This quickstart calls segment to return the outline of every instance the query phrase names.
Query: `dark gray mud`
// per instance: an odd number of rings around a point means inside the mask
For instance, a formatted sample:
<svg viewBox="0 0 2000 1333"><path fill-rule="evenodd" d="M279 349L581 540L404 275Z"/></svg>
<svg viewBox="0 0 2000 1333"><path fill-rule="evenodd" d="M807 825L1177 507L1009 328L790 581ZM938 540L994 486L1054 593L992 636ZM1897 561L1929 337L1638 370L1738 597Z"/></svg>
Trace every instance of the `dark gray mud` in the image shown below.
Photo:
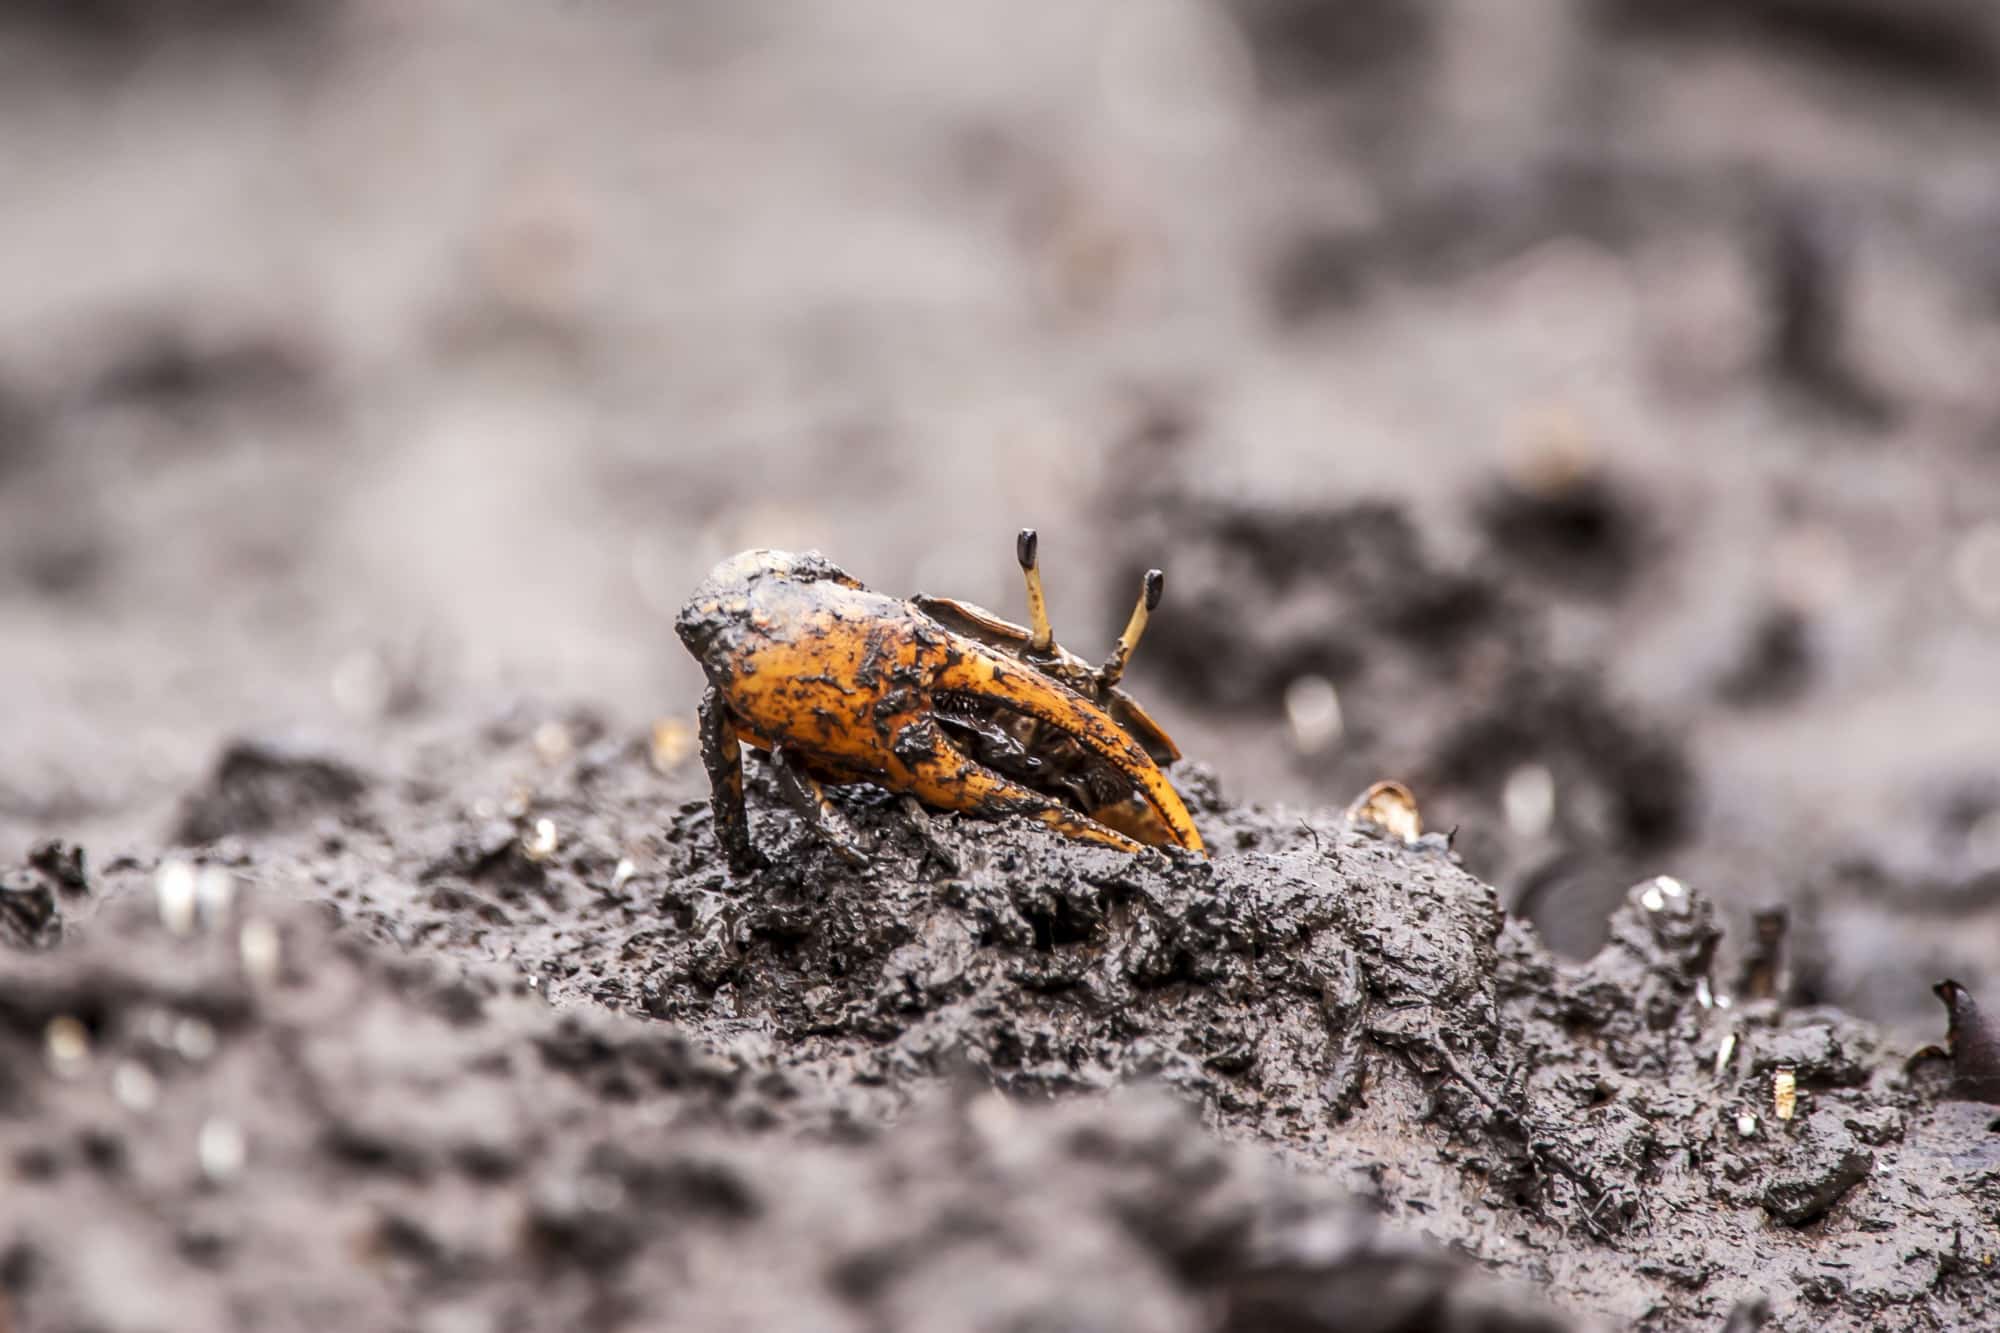
<svg viewBox="0 0 2000 1333"><path fill-rule="evenodd" d="M867 788L840 793L874 858L859 872L814 840L751 770L752 827L774 866L743 878L725 870L691 764L662 777L639 740L608 731L576 748L506 722L431 745L416 772L381 771L331 813L306 782L295 808L244 804L257 828L194 849L96 866L57 847L6 873L7 966L0 973L8 1206L0 1220L2 1306L15 1329L366 1326L428 1328L644 1327L1366 1329L1715 1328L1768 1302L1773 1328L1971 1327L1995 1317L1984 1228L2000 1200L1990 1108L1943 1101L1948 1067L1904 1064L1872 1027L1837 1012L1735 1001L1711 974L1719 932L1711 904L1671 879L1635 885L1596 957L1559 962L1433 834L1410 846L1337 817L1231 807L1189 776L1213 860L1097 850L1024 823L939 818L935 832L956 870ZM1773 1100L1781 1070L1797 1088L1788 1119Z"/></svg>
<svg viewBox="0 0 2000 1333"><path fill-rule="evenodd" d="M1974 0L1345 0L1118 0L786 5L410 5L387 0L28 0L0 10L0 383L0 1273L7 1332L352 1324L454 1333L545 1326L1302 1328L1568 1321L1714 1330L1992 1327L1993 1112L1944 1094L1992 1087L1992 1043L1904 1067L1946 1025L1936 982L2000 1005L2000 272L1995 11ZM1167 590L1125 683L1179 743L1213 864L1117 858L1013 826L940 819L951 869L878 793L838 793L877 859L858 874L805 835L752 764L751 819L771 869L738 878L719 860L690 744L703 673L672 632L675 612L715 561L751 546L820 551L878 592L958 597L1021 618L1012 534L1035 525L1060 640L1097 661L1152 566ZM1434 839L1411 849L1352 832L1333 812L1381 778L1413 786Z"/></svg>

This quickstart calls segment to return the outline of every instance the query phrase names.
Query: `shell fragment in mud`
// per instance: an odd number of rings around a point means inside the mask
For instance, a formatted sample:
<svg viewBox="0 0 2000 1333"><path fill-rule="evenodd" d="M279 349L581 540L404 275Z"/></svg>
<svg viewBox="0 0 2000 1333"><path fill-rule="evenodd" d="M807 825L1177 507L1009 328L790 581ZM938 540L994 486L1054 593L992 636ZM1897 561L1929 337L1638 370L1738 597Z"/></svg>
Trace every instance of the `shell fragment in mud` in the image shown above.
<svg viewBox="0 0 2000 1333"><path fill-rule="evenodd" d="M1664 910L1668 901L1683 898L1687 892L1685 884L1671 876L1660 875L1647 882L1640 898L1641 903L1648 911L1657 912Z"/></svg>
<svg viewBox="0 0 2000 1333"><path fill-rule="evenodd" d="M198 1133L196 1147L197 1158L204 1177L217 1184L225 1183L240 1174L247 1158L247 1146L242 1129L233 1121L219 1116L204 1121Z"/></svg>
<svg viewBox="0 0 2000 1333"><path fill-rule="evenodd" d="M151 1110L158 1102L159 1086L157 1078L146 1065L137 1060L128 1059L119 1063L112 1073L112 1092L117 1101L129 1110L140 1112Z"/></svg>
<svg viewBox="0 0 2000 1333"><path fill-rule="evenodd" d="M1345 816L1354 826L1397 838L1406 843L1415 843L1422 835L1422 821L1414 795L1407 786L1398 781L1387 780L1374 783L1349 806Z"/></svg>
<svg viewBox="0 0 2000 1333"><path fill-rule="evenodd" d="M278 980L282 956L282 940L276 925L266 918L252 917L244 922L239 931L239 955L244 972L254 985L268 987Z"/></svg>
<svg viewBox="0 0 2000 1333"><path fill-rule="evenodd" d="M544 817L536 820L532 831L523 837L521 849L527 860L538 863L546 861L553 857L559 845L559 835L554 820Z"/></svg>
<svg viewBox="0 0 2000 1333"><path fill-rule="evenodd" d="M80 1020L70 1015L57 1015L49 1020L44 1030L44 1043L49 1065L54 1073L61 1077L73 1077L82 1072L89 1064L91 1051L88 1031Z"/></svg>
<svg viewBox="0 0 2000 1333"><path fill-rule="evenodd" d="M1781 1065L1774 1072L1772 1078L1773 1112L1779 1121L1790 1121L1796 1113L1797 1099L1797 1086L1796 1071L1793 1066Z"/></svg>
<svg viewBox="0 0 2000 1333"><path fill-rule="evenodd" d="M184 936L193 932L196 916L197 887L195 868L188 861L170 860L160 865L155 875L154 884L159 913L163 924L174 934Z"/></svg>
<svg viewBox="0 0 2000 1333"><path fill-rule="evenodd" d="M655 771L663 775L672 773L695 753L697 733L694 724L686 718L676 716L659 719L653 723L650 734L649 757Z"/></svg>

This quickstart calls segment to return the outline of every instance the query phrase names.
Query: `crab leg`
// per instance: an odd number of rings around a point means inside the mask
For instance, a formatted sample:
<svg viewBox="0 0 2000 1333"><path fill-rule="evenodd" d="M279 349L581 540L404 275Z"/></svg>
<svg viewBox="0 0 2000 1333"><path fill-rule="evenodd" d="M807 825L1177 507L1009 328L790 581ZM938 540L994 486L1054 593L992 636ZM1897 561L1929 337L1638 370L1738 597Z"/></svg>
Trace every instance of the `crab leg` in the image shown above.
<svg viewBox="0 0 2000 1333"><path fill-rule="evenodd" d="M1054 637L1051 623L1048 616L1038 565L1038 534L1034 528L1023 528L1017 536L1017 558L1025 577L1031 621L1031 633L1028 645L1029 651L1039 654L1049 654L1053 649Z"/></svg>
<svg viewBox="0 0 2000 1333"><path fill-rule="evenodd" d="M1150 613L1158 607L1163 591L1163 571L1151 568L1144 577L1141 595L1115 648L1098 673L1100 689L1108 689L1119 682L1147 625Z"/></svg>
<svg viewBox="0 0 2000 1333"><path fill-rule="evenodd" d="M1069 836L1106 845L1128 853L1144 851L1141 844L1065 806L982 766L937 732L934 724L920 723L907 730L897 747L908 766L911 793L920 801L946 809L989 815L1020 814L1038 820ZM910 732L921 729L926 733L919 744L910 744Z"/></svg>
<svg viewBox="0 0 2000 1333"><path fill-rule="evenodd" d="M771 767L780 792L806 822L815 835L853 867L866 867L870 859L859 847L852 829L826 797L820 783L806 772L783 746L770 750Z"/></svg>
<svg viewBox="0 0 2000 1333"><path fill-rule="evenodd" d="M1018 668L990 657L967 655L945 664L935 677L935 687L996 701L1065 732L1127 777L1151 806L1179 845L1196 853L1204 850L1202 840L1177 792L1138 743L1075 693L1035 672Z"/></svg>
<svg viewBox="0 0 2000 1333"><path fill-rule="evenodd" d="M699 749L709 777L716 836L736 873L747 873L765 862L751 842L744 800L740 739L737 727L719 691L711 686L704 694L699 710Z"/></svg>

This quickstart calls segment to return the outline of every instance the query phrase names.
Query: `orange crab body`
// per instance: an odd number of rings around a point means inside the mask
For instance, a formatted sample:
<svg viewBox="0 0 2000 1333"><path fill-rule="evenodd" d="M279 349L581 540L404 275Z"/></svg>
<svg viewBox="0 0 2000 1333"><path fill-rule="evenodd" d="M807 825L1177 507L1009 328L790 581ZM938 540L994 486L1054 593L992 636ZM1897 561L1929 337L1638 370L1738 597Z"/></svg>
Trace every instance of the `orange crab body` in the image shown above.
<svg viewBox="0 0 2000 1333"><path fill-rule="evenodd" d="M815 786L819 781L872 783L936 808L986 815L1025 814L1072 836L1136 852L1144 844L1204 850L1187 811L1150 751L1172 754L1171 742L1117 690L1125 724L1054 674L1074 658L1039 664L949 627L938 616L970 616L972 627L1026 633L957 603L900 600L871 591L818 554L755 550L717 565L679 614L675 628L711 682L702 707L702 747L714 790L718 835L735 863L754 861L743 807L739 744L765 752L807 793L806 809L832 814Z"/></svg>

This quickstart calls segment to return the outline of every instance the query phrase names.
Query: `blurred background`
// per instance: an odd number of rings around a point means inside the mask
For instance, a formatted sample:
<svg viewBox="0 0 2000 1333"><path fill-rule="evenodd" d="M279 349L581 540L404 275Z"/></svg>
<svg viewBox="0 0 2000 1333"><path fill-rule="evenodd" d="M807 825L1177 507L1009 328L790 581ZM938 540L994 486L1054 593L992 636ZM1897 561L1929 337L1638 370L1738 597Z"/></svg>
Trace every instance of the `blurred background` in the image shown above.
<svg viewBox="0 0 2000 1333"><path fill-rule="evenodd" d="M1974 0L1098 0L802 0L781 6L626 0L10 0L0 24L0 860L59 833L106 857L167 837L175 804L234 736L331 747L392 770L431 736L525 709L588 715L612 730L691 713L699 677L670 630L673 611L712 561L750 544L821 549L878 590L952 594L1021 616L1013 530L1037 525L1058 634L1091 658L1107 648L1146 565L1167 569L1167 598L1129 681L1231 799L1324 807L1392 775L1558 949L1586 954L1629 883L1671 872L1723 902L1733 930L1723 989L1775 987L1919 1030L1936 1028L1932 980L2000 985L2000 36L2000 10Z"/></svg>

